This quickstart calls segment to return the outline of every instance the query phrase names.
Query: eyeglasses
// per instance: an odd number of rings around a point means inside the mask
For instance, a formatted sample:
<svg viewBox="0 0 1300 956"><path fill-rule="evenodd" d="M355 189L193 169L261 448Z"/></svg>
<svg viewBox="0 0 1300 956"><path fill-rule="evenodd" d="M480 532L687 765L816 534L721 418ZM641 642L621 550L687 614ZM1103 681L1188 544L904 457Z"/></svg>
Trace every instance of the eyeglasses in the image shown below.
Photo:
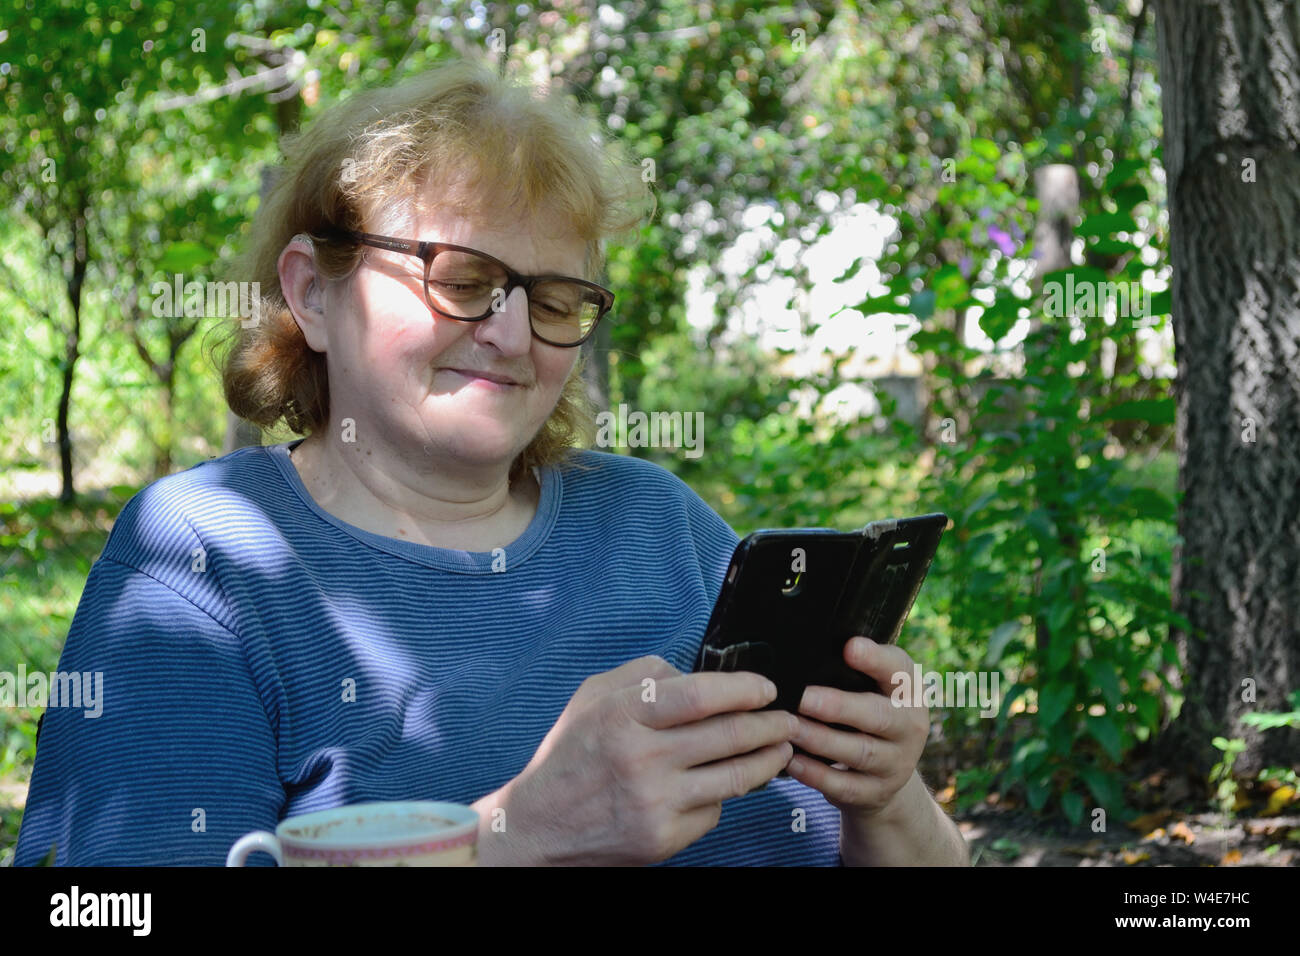
<svg viewBox="0 0 1300 956"><path fill-rule="evenodd" d="M515 271L496 258L468 247L445 243L400 239L347 230L326 230L322 237L328 240L348 240L391 251L414 255L424 261L425 301L436 314L461 321L481 321L502 310L513 289L523 287L528 300L531 332L542 342L559 347L582 346L614 304L614 293L598 285L581 279L556 275L525 275Z"/></svg>

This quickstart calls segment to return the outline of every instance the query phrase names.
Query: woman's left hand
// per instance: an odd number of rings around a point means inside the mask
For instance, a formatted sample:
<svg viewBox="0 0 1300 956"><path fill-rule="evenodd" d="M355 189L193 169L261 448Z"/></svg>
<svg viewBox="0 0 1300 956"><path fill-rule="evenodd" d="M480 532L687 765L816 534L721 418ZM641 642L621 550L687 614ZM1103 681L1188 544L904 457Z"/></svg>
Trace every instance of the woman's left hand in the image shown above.
<svg viewBox="0 0 1300 956"><path fill-rule="evenodd" d="M911 706L911 699L898 706L890 698L897 674L912 679L914 663L906 651L895 645L880 645L862 636L846 642L844 656L849 666L875 679L883 692L850 692L822 686L808 686L799 707L800 732L791 742L802 749L837 762L843 769L796 754L787 767L788 774L821 793L844 814L866 819L887 808L912 777L929 734L929 715L926 706ZM833 729L827 724L841 724L856 728L855 732Z"/></svg>

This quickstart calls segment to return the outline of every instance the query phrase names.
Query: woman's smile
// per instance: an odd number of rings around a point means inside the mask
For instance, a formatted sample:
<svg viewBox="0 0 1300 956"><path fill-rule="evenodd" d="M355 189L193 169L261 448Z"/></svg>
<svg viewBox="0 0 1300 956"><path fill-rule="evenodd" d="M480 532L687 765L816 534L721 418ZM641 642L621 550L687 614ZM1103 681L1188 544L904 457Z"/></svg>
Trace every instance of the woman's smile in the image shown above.
<svg viewBox="0 0 1300 956"><path fill-rule="evenodd" d="M493 392L506 393L522 388L521 384L514 379L507 376L484 372L455 368L443 368L438 371L446 372L465 380L468 384L477 386Z"/></svg>

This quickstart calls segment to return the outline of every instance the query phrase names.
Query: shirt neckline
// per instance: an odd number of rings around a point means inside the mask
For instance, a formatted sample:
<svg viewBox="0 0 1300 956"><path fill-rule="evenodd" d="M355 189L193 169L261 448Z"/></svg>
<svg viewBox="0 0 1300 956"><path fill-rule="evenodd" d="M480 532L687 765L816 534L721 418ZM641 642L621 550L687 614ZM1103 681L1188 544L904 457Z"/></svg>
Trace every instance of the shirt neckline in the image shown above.
<svg viewBox="0 0 1300 956"><path fill-rule="evenodd" d="M555 525L562 496L562 478L559 470L552 464L533 469L541 487L536 513L528 526L517 539L495 552L476 552L438 547L389 537L365 530L341 520L321 507L309 493L288 453L306 439L299 439L262 447L289 487L308 510L322 521L368 546L424 566L468 574L489 574L518 567L542 547Z"/></svg>

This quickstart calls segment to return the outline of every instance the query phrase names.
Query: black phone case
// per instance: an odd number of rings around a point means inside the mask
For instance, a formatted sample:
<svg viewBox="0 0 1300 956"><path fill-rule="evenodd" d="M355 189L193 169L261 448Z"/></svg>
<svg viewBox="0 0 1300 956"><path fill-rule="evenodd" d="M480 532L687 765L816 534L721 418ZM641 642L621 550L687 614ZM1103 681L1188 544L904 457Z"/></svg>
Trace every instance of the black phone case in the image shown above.
<svg viewBox="0 0 1300 956"><path fill-rule="evenodd" d="M854 692L879 690L875 681L845 664L842 651L848 640L861 633L880 643L895 643L933 559L948 518L939 513L916 517L873 522L855 533L826 530L762 530L747 536L736 548L697 657L695 671L753 671L772 679L779 695L767 708L796 712L808 685L828 686Z"/></svg>

